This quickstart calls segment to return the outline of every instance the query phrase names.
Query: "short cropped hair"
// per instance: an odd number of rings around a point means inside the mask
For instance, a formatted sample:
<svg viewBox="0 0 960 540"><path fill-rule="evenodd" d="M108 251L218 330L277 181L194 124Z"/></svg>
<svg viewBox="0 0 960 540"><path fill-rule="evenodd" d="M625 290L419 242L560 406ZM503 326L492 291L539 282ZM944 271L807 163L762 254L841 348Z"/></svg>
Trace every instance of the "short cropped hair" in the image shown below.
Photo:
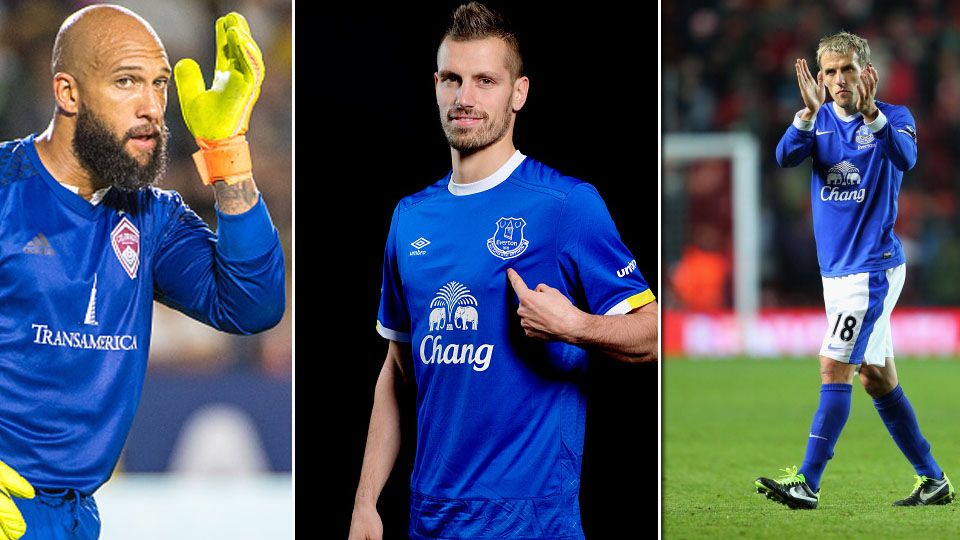
<svg viewBox="0 0 960 540"><path fill-rule="evenodd" d="M477 40L493 37L503 40L508 46L508 55L506 59L506 65L514 81L523 74L523 64L517 35L512 29L509 22L504 15L487 7L475 1L457 7L452 15L450 24L443 37L459 42Z"/></svg>
<svg viewBox="0 0 960 540"><path fill-rule="evenodd" d="M856 53L855 59L861 68L866 66L870 63L871 52L867 40L854 34L843 31L833 35L822 38L819 43L817 51L817 63L819 68L822 68L821 63L821 58L824 53L829 52L844 54L851 51Z"/></svg>

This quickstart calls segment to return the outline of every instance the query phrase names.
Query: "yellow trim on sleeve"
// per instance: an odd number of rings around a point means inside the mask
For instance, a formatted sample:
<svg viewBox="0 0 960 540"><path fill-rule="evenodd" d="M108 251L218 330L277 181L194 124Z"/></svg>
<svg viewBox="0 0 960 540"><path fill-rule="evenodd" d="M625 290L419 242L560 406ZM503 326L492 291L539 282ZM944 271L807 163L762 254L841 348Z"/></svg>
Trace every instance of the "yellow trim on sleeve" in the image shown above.
<svg viewBox="0 0 960 540"><path fill-rule="evenodd" d="M627 301L631 310L641 307L656 300L655 296L650 289L644 291L628 298Z"/></svg>

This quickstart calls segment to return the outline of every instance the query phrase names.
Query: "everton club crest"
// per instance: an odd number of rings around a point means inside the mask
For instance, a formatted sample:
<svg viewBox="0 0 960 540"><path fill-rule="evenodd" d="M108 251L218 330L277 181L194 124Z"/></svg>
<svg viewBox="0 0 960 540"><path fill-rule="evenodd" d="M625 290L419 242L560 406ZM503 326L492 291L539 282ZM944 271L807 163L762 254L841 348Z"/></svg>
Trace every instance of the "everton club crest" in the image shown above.
<svg viewBox="0 0 960 540"><path fill-rule="evenodd" d="M504 260L515 258L524 252L528 246L529 242L523 236L523 229L526 224L524 218L502 217L496 223L497 228L493 237L487 240L487 246L489 251L495 256Z"/></svg>
<svg viewBox="0 0 960 540"><path fill-rule="evenodd" d="M120 263L131 279L135 279L139 265L140 237L138 230L125 216L117 225L111 234L111 242L115 253Z"/></svg>

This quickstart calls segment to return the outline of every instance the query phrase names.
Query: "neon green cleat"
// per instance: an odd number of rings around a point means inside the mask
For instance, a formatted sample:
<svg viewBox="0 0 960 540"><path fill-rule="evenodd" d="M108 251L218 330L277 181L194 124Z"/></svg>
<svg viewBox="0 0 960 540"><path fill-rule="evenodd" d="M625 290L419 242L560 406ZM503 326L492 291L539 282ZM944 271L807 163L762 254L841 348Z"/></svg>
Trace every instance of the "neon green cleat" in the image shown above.
<svg viewBox="0 0 960 540"><path fill-rule="evenodd" d="M786 474L782 477L775 479L760 477L755 482L757 493L765 494L768 499L785 505L792 509L816 509L819 499L819 493L813 491L807 483L803 475L797 473L798 467L794 467L782 469Z"/></svg>
<svg viewBox="0 0 960 540"><path fill-rule="evenodd" d="M951 483L944 473L942 478L938 480L924 476L915 476L916 480L912 493L907 497L893 503L894 506L911 506L942 505L947 504L953 501L955 497L955 490Z"/></svg>

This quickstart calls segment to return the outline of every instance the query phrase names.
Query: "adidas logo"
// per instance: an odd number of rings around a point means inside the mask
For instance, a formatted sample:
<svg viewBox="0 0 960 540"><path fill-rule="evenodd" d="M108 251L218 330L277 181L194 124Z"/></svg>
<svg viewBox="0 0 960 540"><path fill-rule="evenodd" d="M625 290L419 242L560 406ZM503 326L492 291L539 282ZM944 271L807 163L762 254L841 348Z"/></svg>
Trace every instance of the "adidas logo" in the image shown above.
<svg viewBox="0 0 960 540"><path fill-rule="evenodd" d="M55 252L47 239L42 233L38 233L35 237L24 246L23 251L24 253L29 254L53 256Z"/></svg>

